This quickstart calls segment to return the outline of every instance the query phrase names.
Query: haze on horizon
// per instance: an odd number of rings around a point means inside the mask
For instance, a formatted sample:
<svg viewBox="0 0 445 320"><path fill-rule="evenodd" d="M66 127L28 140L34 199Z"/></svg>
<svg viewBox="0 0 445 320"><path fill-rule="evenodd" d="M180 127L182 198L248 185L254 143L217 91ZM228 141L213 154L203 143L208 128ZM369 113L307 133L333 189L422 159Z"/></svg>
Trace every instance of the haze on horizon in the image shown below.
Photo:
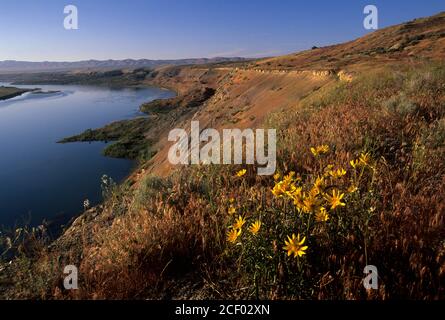
<svg viewBox="0 0 445 320"><path fill-rule="evenodd" d="M336 2L316 0L312 1L283 0L279 2L262 0L229 0L222 2L199 0L180 1L168 0L119 2L102 0L89 1L83 0L51 1L16 0L2 3L0 14L0 37L2 41L0 60L45 61L65 61L123 59L174 59L210 57L258 57L279 55L307 49L314 45L321 46L352 40L369 32L363 28L363 8L368 4L375 4L379 10L379 28L438 13L445 10L444 2L435 0L414 1L348 0ZM64 6L70 4L77 6L79 13L79 30L64 30Z"/></svg>

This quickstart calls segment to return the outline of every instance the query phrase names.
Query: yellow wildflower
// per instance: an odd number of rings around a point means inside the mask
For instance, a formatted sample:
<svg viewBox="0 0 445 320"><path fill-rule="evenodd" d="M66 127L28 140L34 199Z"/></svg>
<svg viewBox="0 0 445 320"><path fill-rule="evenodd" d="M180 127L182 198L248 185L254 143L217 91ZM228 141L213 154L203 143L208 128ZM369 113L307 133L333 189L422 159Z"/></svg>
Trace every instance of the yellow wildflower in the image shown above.
<svg viewBox="0 0 445 320"><path fill-rule="evenodd" d="M333 177L334 178L339 178L345 175L346 175L346 170L342 168L341 169L333 170L329 171L329 175Z"/></svg>
<svg viewBox="0 0 445 320"><path fill-rule="evenodd" d="M280 178L280 174L278 173L276 173L273 177L275 181L278 181Z"/></svg>
<svg viewBox="0 0 445 320"><path fill-rule="evenodd" d="M315 217L317 222L325 222L329 220L329 216L325 208L324 207L320 207L319 211L317 212Z"/></svg>
<svg viewBox="0 0 445 320"><path fill-rule="evenodd" d="M313 186L309 192L309 196L315 198L320 192L320 190L314 186Z"/></svg>
<svg viewBox="0 0 445 320"><path fill-rule="evenodd" d="M228 214L230 215L234 215L236 212L236 208L232 206L231 205L228 209Z"/></svg>
<svg viewBox="0 0 445 320"><path fill-rule="evenodd" d="M303 198L301 197L297 197L293 198L293 200L295 207L299 209L304 210L305 204L304 206Z"/></svg>
<svg viewBox="0 0 445 320"><path fill-rule="evenodd" d="M233 226L234 229L238 229L237 230L242 228L246 221L245 220L242 216L240 216L235 220L235 224Z"/></svg>
<svg viewBox="0 0 445 320"><path fill-rule="evenodd" d="M314 210L315 207L317 203L316 196L310 193L303 199L303 204L302 208L304 212L308 213Z"/></svg>
<svg viewBox="0 0 445 320"><path fill-rule="evenodd" d="M246 169L241 169L243 170L238 171L236 174L237 177L241 177L245 175L247 171Z"/></svg>
<svg viewBox="0 0 445 320"><path fill-rule="evenodd" d="M369 153L361 153L360 157L359 158L360 162L365 165L370 166L370 164L371 158Z"/></svg>
<svg viewBox="0 0 445 320"><path fill-rule="evenodd" d="M328 145L322 145L318 147L318 151L324 153L330 152L328 151L330 150Z"/></svg>
<svg viewBox="0 0 445 320"><path fill-rule="evenodd" d="M289 172L286 176L283 177L283 181L289 181L293 180L294 176L295 176L295 172L293 171Z"/></svg>
<svg viewBox="0 0 445 320"><path fill-rule="evenodd" d="M238 230L234 229L230 229L227 233L227 241L231 243L235 243L238 238L241 234L241 229Z"/></svg>
<svg viewBox="0 0 445 320"><path fill-rule="evenodd" d="M279 181L281 182L277 182L272 190L273 195L277 197L281 197L285 194L287 190L290 186L289 185L284 183L284 181Z"/></svg>
<svg viewBox="0 0 445 320"><path fill-rule="evenodd" d="M302 195L302 188L300 187L294 187L296 188L291 191L293 192L289 192L289 196L293 199L296 197L298 197Z"/></svg>
<svg viewBox="0 0 445 320"><path fill-rule="evenodd" d="M282 187L281 186L281 182L277 182L279 183L276 183L272 190L272 194L276 197L279 197L283 195Z"/></svg>
<svg viewBox="0 0 445 320"><path fill-rule="evenodd" d="M322 188L324 184L324 178L319 176L318 176L314 184L314 189L318 189L316 190L321 191Z"/></svg>
<svg viewBox="0 0 445 320"><path fill-rule="evenodd" d="M325 199L328 201L331 206L331 208L332 210L339 206L345 206L345 203L341 202L344 196L344 194L341 194L340 191L334 189L332 192L332 195L326 195Z"/></svg>
<svg viewBox="0 0 445 320"><path fill-rule="evenodd" d="M301 187L297 187L290 195L291 199L293 200L294 204L297 208L302 209L304 205L303 202L303 196L302 189Z"/></svg>
<svg viewBox="0 0 445 320"><path fill-rule="evenodd" d="M303 255L307 253L305 251L307 250L308 246L303 246L304 243L307 237L302 237L304 238L300 240L300 234L297 235L299 236L295 236L295 234L292 234L292 238L288 236L288 240L285 240L285 246L282 248L287 252L288 256L292 255L293 253L294 257L294 258L303 256Z"/></svg>
<svg viewBox="0 0 445 320"><path fill-rule="evenodd" d="M350 162L351 166L355 169L359 167L360 163L360 160L351 160Z"/></svg>
<svg viewBox="0 0 445 320"><path fill-rule="evenodd" d="M273 189L272 188L272 193L277 197L284 196L282 195L286 194L290 196L296 189L296 187L293 181L289 179L288 179L276 183Z"/></svg>
<svg viewBox="0 0 445 320"><path fill-rule="evenodd" d="M317 157L319 154L316 149L317 148L311 147L310 150L315 157Z"/></svg>
<svg viewBox="0 0 445 320"><path fill-rule="evenodd" d="M250 225L249 230L253 235L256 235L259 231L261 227L261 221L257 220L255 222Z"/></svg>
<svg viewBox="0 0 445 320"><path fill-rule="evenodd" d="M317 196L321 193L322 193L324 182L324 178L322 177L317 177L317 178L312 187L310 191L309 192L310 196L311 196L315 198Z"/></svg>
<svg viewBox="0 0 445 320"><path fill-rule="evenodd" d="M310 150L315 157L319 156L320 154L324 154L328 152L329 152L329 146L327 145L320 145L322 146L312 147L311 146Z"/></svg>

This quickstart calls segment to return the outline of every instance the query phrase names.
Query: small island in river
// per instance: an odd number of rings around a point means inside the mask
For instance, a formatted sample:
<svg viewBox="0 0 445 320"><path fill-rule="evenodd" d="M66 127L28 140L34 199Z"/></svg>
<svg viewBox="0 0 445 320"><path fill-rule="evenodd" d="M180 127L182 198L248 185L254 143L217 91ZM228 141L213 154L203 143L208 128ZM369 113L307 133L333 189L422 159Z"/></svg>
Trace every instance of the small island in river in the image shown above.
<svg viewBox="0 0 445 320"><path fill-rule="evenodd" d="M0 100L5 100L13 98L21 95L27 92L33 91L36 89L25 89L21 88L11 87L0 86Z"/></svg>
<svg viewBox="0 0 445 320"><path fill-rule="evenodd" d="M5 86L0 86L0 101L5 100L11 99L21 95L25 93L30 92L33 94L56 94L62 92L57 90L43 91L38 88L26 89L28 88L20 88Z"/></svg>

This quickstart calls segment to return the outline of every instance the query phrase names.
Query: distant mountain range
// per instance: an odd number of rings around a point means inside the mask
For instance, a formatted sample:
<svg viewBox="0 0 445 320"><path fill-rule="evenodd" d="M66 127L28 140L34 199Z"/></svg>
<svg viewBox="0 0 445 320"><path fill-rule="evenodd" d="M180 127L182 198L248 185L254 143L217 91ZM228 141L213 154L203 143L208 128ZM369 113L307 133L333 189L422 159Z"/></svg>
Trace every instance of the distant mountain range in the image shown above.
<svg viewBox="0 0 445 320"><path fill-rule="evenodd" d="M139 68L146 67L153 68L165 65L177 65L200 64L213 63L230 62L243 61L247 59L243 58L237 57L232 58L218 57L213 58L182 59L174 60L153 60L145 59L105 60L89 60L73 62L50 62L52 61L36 62L20 61L10 60L0 61L0 72L33 72L56 71L82 70L89 69L97 70L103 69L126 68Z"/></svg>

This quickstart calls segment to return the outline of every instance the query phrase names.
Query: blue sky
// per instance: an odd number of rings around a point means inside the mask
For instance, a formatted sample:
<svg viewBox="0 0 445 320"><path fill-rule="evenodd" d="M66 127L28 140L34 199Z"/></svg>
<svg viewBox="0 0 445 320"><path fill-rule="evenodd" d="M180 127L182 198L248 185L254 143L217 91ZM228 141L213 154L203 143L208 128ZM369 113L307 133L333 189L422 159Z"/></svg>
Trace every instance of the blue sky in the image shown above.
<svg viewBox="0 0 445 320"><path fill-rule="evenodd" d="M0 8L0 60L10 59L36 61L69 61L89 59L117 59L134 58L165 59L224 56L245 56L254 57L278 55L303 50L315 45L319 46L351 40L369 32L363 28L363 9L368 3L378 6L380 28L416 18L431 15L445 10L445 0L390 0L340 0L336 1L326 0L179 0L129 0L123 1L103 0L15 0L2 2ZM75 4L79 11L79 30L64 30L64 5Z"/></svg>

